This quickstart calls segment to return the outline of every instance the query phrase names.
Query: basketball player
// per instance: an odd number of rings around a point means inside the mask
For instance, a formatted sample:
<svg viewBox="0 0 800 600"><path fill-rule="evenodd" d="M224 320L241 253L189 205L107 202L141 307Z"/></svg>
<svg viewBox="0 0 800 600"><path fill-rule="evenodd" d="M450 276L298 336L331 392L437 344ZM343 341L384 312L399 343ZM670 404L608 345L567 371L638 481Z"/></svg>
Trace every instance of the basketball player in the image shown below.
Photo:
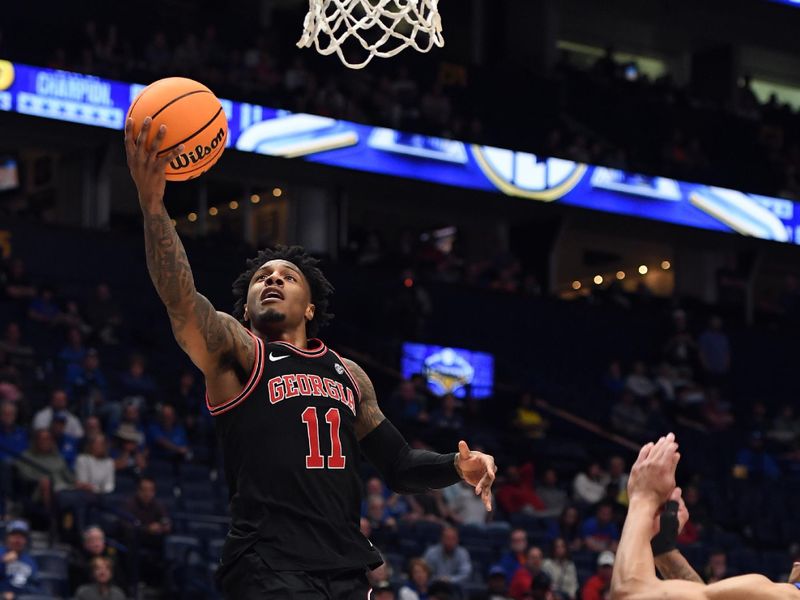
<svg viewBox="0 0 800 600"><path fill-rule="evenodd" d="M237 299L233 316L218 311L196 291L188 259L164 205L165 167L181 148L156 156L167 130L162 124L149 148L143 147L152 123L148 117L134 141L132 121L127 122L125 142L129 168L137 188L144 221L147 267L159 295L167 309L175 339L205 376L208 409L215 416L224 451L226 477L230 488L231 527L222 552L218 578L226 598L355 600L369 597L366 569L379 566L383 559L359 530L361 483L359 476L359 450L363 451L395 492L414 493L451 486L462 479L473 485L491 511L491 488L496 469L492 456L473 451L461 440L457 453L443 454L411 449L398 431L381 413L371 381L357 364L338 355L318 339L308 339L333 316L328 311L329 296L333 290L314 260L298 247L261 251L233 285Z"/></svg>
<svg viewBox="0 0 800 600"><path fill-rule="evenodd" d="M643 447L631 471L628 488L630 502L627 516L617 553L611 587L611 600L800 600L800 563L795 564L788 584L774 583L764 576L753 574L730 578L710 585L706 585L678 552L669 551L659 557L659 567L663 576L680 578L663 581L656 578L654 557L651 545L655 519L659 519L660 507L670 500L680 505L680 491L675 484L675 470L680 457L674 435L670 434L654 443L649 443Z"/></svg>

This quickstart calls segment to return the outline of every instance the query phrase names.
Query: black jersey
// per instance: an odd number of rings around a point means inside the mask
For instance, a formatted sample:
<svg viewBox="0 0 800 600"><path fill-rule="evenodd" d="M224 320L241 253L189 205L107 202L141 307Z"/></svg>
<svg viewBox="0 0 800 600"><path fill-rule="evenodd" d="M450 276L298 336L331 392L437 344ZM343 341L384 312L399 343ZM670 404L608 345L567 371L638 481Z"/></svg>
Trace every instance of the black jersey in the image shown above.
<svg viewBox="0 0 800 600"><path fill-rule="evenodd" d="M231 526L222 553L222 568L229 566L252 546L272 570L318 571L374 568L382 562L380 554L360 532L361 481L359 473L359 448L354 428L359 400L358 385L339 356L318 340L310 340L311 349L303 350L284 342L265 342L254 336L256 343L256 359L250 378L238 396L209 409L214 416L223 447L225 472L230 491Z"/></svg>

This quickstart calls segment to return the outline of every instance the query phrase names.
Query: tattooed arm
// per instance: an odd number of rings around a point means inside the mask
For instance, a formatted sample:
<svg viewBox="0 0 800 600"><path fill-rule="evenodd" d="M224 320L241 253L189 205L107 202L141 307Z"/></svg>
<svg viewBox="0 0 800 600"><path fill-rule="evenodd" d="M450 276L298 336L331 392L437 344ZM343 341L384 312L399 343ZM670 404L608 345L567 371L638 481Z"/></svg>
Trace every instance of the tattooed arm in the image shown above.
<svg viewBox="0 0 800 600"><path fill-rule="evenodd" d="M673 550L664 554L655 557L655 566L664 579L672 580L676 579L701 583L705 583L702 579L678 550Z"/></svg>
<svg viewBox="0 0 800 600"><path fill-rule="evenodd" d="M354 362L344 358L344 363L358 384L360 395L355 431L365 455L381 473L389 487L399 493L417 493L447 487L456 483L461 479L474 486L476 493L481 495L487 510L491 510L491 487L497 470L492 456L480 452L470 451L465 441L459 442L459 452L443 454L417 449L411 449L398 430L386 419L378 405L374 386L364 371Z"/></svg>
<svg viewBox="0 0 800 600"><path fill-rule="evenodd" d="M164 205L165 171L167 164L183 150L181 146L159 158L158 151L166 133L166 127L162 124L149 149L145 144L151 123L149 116L144 122L137 140L133 135L133 122L129 119L125 129L125 142L128 164L139 194L139 201L144 217L146 260L149 274L159 296L167 309L175 339L197 367L207 376L239 367L249 369L252 364L255 350L253 340L242 325L229 315L217 312L208 300L197 292L186 253Z"/></svg>

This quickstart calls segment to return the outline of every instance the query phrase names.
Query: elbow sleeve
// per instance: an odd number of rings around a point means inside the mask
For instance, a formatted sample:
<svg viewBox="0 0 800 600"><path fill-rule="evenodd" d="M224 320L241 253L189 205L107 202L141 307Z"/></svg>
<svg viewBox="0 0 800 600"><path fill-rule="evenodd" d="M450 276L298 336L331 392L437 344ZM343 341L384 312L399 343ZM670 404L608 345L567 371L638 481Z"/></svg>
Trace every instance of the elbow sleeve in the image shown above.
<svg viewBox="0 0 800 600"><path fill-rule="evenodd" d="M367 458L376 468L393 491L400 493L421 493L450 486L461 480L455 468L455 453L441 454L424 450L411 449L402 435L389 420L384 420L380 425L361 440L361 448Z"/></svg>

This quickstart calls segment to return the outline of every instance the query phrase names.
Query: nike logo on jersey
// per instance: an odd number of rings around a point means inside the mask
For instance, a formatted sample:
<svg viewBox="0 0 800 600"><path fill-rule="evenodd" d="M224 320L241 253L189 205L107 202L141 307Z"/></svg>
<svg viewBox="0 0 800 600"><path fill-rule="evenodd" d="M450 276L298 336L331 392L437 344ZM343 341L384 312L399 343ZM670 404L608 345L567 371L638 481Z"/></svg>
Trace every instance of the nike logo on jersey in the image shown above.
<svg viewBox="0 0 800 600"><path fill-rule="evenodd" d="M271 352L268 359L272 362L276 362L284 359L289 357L289 355L279 356L274 356Z"/></svg>

